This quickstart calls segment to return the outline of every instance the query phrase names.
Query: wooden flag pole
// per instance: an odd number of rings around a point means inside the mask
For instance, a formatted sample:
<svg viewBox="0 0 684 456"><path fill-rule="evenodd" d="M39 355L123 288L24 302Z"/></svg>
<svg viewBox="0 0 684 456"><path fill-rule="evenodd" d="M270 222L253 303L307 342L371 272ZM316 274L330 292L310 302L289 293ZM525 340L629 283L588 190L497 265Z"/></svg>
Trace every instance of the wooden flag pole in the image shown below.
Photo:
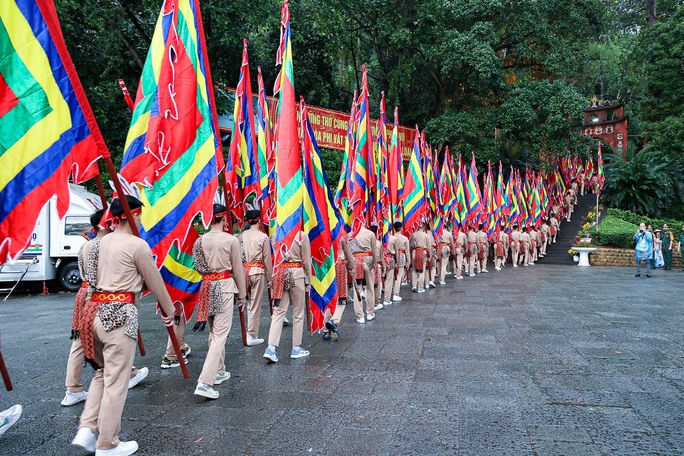
<svg viewBox="0 0 684 456"><path fill-rule="evenodd" d="M239 314L241 327L241 333L243 344L244 346L248 346L247 341L246 326L245 321L244 308L237 306ZM225 178L225 175L223 171L218 173L219 182L223 190L224 195L224 199L227 208L228 200L228 195ZM232 212L231 215L232 218ZM232 226L231 229L232 232Z"/></svg>
<svg viewBox="0 0 684 456"><path fill-rule="evenodd" d="M132 234L139 237L139 232L134 220L134 219L122 188L116 170L112 161L111 156L103 157L108 172L109 172L117 192L120 196L121 203L131 228ZM189 379L190 373L182 354L178 340L172 327L166 327L177 358L179 362L184 377ZM167 317L166 313L160 308L162 316ZM140 332L139 333L139 344L141 343ZM141 350L141 354L144 352L144 346Z"/></svg>
<svg viewBox="0 0 684 456"><path fill-rule="evenodd" d="M1 351L0 353L0 372L7 391L11 391L13 390L13 386L7 369Z"/></svg>

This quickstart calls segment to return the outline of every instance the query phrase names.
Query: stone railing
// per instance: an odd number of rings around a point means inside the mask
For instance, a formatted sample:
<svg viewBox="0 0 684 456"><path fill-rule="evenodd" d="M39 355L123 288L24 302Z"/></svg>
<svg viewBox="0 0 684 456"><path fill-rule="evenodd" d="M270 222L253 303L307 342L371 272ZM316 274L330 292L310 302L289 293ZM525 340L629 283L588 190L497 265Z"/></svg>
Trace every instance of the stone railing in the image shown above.
<svg viewBox="0 0 684 456"><path fill-rule="evenodd" d="M598 249L590 255L590 264L593 266L609 266L630 267L634 267L635 263L634 256L634 249L623 249L598 246ZM679 250L675 250L673 253L672 264L672 269L681 269L682 259Z"/></svg>

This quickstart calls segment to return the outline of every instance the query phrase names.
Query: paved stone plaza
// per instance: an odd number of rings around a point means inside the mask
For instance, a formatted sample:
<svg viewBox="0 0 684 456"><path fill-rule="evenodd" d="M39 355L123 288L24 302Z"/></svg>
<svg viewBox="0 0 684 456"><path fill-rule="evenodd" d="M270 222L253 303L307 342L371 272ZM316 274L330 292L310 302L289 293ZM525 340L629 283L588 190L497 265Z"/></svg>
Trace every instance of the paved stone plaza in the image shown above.
<svg viewBox="0 0 684 456"><path fill-rule="evenodd" d="M136 365L151 367L148 379L129 393L123 421L122 438L138 440L141 455L225 454L230 455L528 455L609 455L680 454L684 453L684 304L681 294L684 272L655 272L654 278L635 278L632 269L541 266L511 269L458 281L448 278L447 285L417 296L404 287L405 300L380 311L376 320L363 325L356 324L351 306L345 313L340 342L325 342L317 335L303 339L313 355L307 359L289 360L290 331L285 329L279 364L270 365L261 357L265 346L245 348L240 344L237 316L227 346L226 364L233 378L216 388L222 396L213 402L192 395L206 350L206 333L189 333L191 379L184 380L178 368L162 371L159 366L166 333L149 300L142 305L141 328L148 356L136 358ZM70 446L83 405L61 407L73 294L30 296L25 293L0 304L0 326L4 353L16 390L0 393L0 409L19 402L25 407L22 419L0 439L0 455L78 455ZM268 335L268 310L261 323L261 337ZM86 367L87 382L93 373Z"/></svg>

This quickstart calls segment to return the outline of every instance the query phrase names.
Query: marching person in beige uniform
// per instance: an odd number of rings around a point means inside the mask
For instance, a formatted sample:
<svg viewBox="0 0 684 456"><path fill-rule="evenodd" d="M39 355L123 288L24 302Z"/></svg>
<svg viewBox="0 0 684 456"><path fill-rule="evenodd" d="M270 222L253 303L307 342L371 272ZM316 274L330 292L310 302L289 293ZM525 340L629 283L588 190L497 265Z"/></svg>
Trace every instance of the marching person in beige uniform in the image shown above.
<svg viewBox="0 0 684 456"><path fill-rule="evenodd" d="M83 307L93 291L89 284L84 280L75 300L71 334L72 344L67 364L65 384L66 388L65 397L61 402L61 406L71 406L86 400L88 392L83 390L82 375L85 358L80 336L80 329L83 323L82 318ZM100 240L106 235L112 232L109 228L100 226L105 211L101 209L91 215L90 220L92 226L96 233L95 238L88 241L81 248L78 254L78 264L81 277L84 275L86 260L83 255L85 248L89 249L96 240ZM146 378L149 372L147 367L137 369L134 365L131 370L128 388L132 388Z"/></svg>
<svg viewBox="0 0 684 456"><path fill-rule="evenodd" d="M427 264L430 257L430 243L429 236L426 231L427 227L425 222L422 227L413 234L410 239L410 247L412 258L413 269L412 276L412 291L415 292L421 293L425 292L425 277Z"/></svg>
<svg viewBox="0 0 684 456"><path fill-rule="evenodd" d="M573 191L571 188L566 195L564 201L565 201L566 213L566 219L569 223L571 220L571 218L574 207L574 198Z"/></svg>
<svg viewBox="0 0 684 456"><path fill-rule="evenodd" d="M331 332L339 340L339 325L348 301L349 291L349 283L348 278L354 276L355 261L348 244L346 233L340 235L338 255L336 263L336 276L338 291L338 301L332 316L328 312L326 316L327 320L325 324L326 328L323 331L323 340L331 340Z"/></svg>
<svg viewBox="0 0 684 456"><path fill-rule="evenodd" d="M531 260L530 249L531 242L530 241L530 236L528 232L527 233L528 228L524 225L522 228L522 233L520 233L520 240L522 257L521 259L525 267L529 266Z"/></svg>
<svg viewBox="0 0 684 456"><path fill-rule="evenodd" d="M384 306L381 300L383 288L382 287L383 283L383 278L385 275L385 266L383 258L383 251L381 239L378 235L378 227L377 223L373 222L370 227L370 229L376 237L375 252L374 250L375 267L374 276L375 280L373 289L375 299L374 310L380 310L384 308Z"/></svg>
<svg viewBox="0 0 684 456"><path fill-rule="evenodd" d="M513 267L517 268L519 264L519 259L521 244L521 234L518 230L518 226L515 222L512 227L512 231L509 235L510 239L511 253Z"/></svg>
<svg viewBox="0 0 684 456"><path fill-rule="evenodd" d="M463 229L458 229L456 236L456 261L454 273L456 279L463 279L463 275L464 259L468 242L466 233Z"/></svg>
<svg viewBox="0 0 684 456"><path fill-rule="evenodd" d="M153 293L167 317L161 317L166 326L172 326L174 307L152 255L151 249L145 241L133 235L129 223L140 223L141 202L136 197L126 196L134 220L127 220L120 199L114 199L109 210L118 225L114 233L95 240L82 253L86 260L84 278L94 290L90 298L83 307L83 324L80 330L80 337L86 358L99 367L91 382L88 396L80 421L78 432L71 444L100 455L130 455L138 450L136 441L119 441L121 419L126 400L129 380L135 354L138 329L138 315L136 296L145 286Z"/></svg>
<svg viewBox="0 0 684 456"><path fill-rule="evenodd" d="M394 282L394 287L392 299L395 302L402 301L400 294L401 285L405 277L406 269L408 262L411 257L410 244L409 240L402 232L403 224L399 221L395 221L393 225L395 241L395 247L397 255L397 263L396 278Z"/></svg>
<svg viewBox="0 0 684 456"><path fill-rule="evenodd" d="M397 263L396 237L391 233L389 233L388 240L383 260L385 272L385 278L383 286L383 304L387 306L392 304L392 301Z"/></svg>
<svg viewBox="0 0 684 456"><path fill-rule="evenodd" d="M197 313L197 322L208 321L210 331L207 355L195 389L194 394L210 399L217 399L220 393L212 388L230 379L230 374L225 368L225 343L232 326L234 302L237 293L237 304L241 312L246 304L246 287L239 242L235 236L224 231L226 223L226 206L219 204L213 204L213 219L210 231L206 233L196 240L192 250L196 269L203 276Z"/></svg>
<svg viewBox="0 0 684 456"><path fill-rule="evenodd" d="M375 234L363 224L356 236L349 241L349 245L355 260L355 279L360 286L365 285L366 312L364 317L363 303L355 292L354 294L354 307L357 318L357 322L362 324L375 318L375 295L374 290L376 263L377 241Z"/></svg>
<svg viewBox="0 0 684 456"><path fill-rule="evenodd" d="M489 241L486 233L484 230L484 225L480 223L476 234L477 244L477 252L478 259L477 263L478 267L478 272L488 273L487 266L488 257L489 249Z"/></svg>
<svg viewBox="0 0 684 456"><path fill-rule="evenodd" d="M560 230L560 225L558 213L554 211L551 214L550 224L549 231L550 239L551 243L556 243L556 239L558 234Z"/></svg>
<svg viewBox="0 0 684 456"><path fill-rule="evenodd" d="M447 269L451 255L455 248L454 243L454 238L450 228L451 228L451 222L449 222L447 227L445 227L439 239L438 250L440 261L440 285L446 285L445 277L446 279Z"/></svg>
<svg viewBox="0 0 684 456"><path fill-rule="evenodd" d="M268 346L264 353L263 357L274 363L278 362L277 348L280 344L283 324L289 305L292 304L293 311L292 334L292 348L290 358L297 359L309 356L310 352L301 347L304 325L306 301L311 285L311 248L309 238L303 231L298 231L289 251L284 255L283 263L278 266L279 271L273 278L272 298L274 302L274 308L269 333Z"/></svg>
<svg viewBox="0 0 684 456"><path fill-rule="evenodd" d="M530 260L529 265L534 265L537 260L539 241L539 234L534 224L529 227L530 245Z"/></svg>
<svg viewBox="0 0 684 456"><path fill-rule="evenodd" d="M270 288L272 279L272 261L270 241L267 235L259 229L261 214L259 210L248 210L246 216L248 226L239 236L242 251L243 267L246 277L246 284L248 295L248 313L247 346L254 346L261 344L265 341L259 337L259 325L264 292L265 288Z"/></svg>
<svg viewBox="0 0 684 456"><path fill-rule="evenodd" d="M495 270L499 271L503 269L506 261L507 251L507 243L508 235L504 231L503 222L500 227L493 234L495 254Z"/></svg>
<svg viewBox="0 0 684 456"><path fill-rule="evenodd" d="M437 267L437 261L438 257L437 252L437 247L438 243L436 240L430 223L426 221L426 232L428 240L428 248L430 253L428 263L428 269L426 273L428 274L428 286L431 288L436 288L434 281L436 279Z"/></svg>
<svg viewBox="0 0 684 456"><path fill-rule="evenodd" d="M475 275L475 268L476 262L478 258L478 251L477 234L473 225L471 224L468 229L467 236L467 244L468 264L468 268L469 276L474 277ZM479 272L479 264L478 266L478 274Z"/></svg>
<svg viewBox="0 0 684 456"><path fill-rule="evenodd" d="M548 247L550 228L548 218L544 217L539 231L540 233L540 256L543 257L546 255L547 245Z"/></svg>

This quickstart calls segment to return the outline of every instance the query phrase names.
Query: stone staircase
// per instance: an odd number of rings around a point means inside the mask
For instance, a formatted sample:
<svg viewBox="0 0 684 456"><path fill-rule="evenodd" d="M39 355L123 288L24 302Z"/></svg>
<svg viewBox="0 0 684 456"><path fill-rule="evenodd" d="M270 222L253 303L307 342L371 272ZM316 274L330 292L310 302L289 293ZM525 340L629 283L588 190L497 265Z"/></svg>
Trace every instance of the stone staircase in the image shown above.
<svg viewBox="0 0 684 456"><path fill-rule="evenodd" d="M564 218L561 222L561 228L560 233L555 244L550 244L547 248L547 255L543 258L539 258L537 263L542 264L567 265L571 266L575 264L571 256L567 253L573 240L577 234L581 227L582 221L587 215L591 211L595 210L596 200L596 195L590 193L579 197L572 216L572 222L567 222Z"/></svg>

